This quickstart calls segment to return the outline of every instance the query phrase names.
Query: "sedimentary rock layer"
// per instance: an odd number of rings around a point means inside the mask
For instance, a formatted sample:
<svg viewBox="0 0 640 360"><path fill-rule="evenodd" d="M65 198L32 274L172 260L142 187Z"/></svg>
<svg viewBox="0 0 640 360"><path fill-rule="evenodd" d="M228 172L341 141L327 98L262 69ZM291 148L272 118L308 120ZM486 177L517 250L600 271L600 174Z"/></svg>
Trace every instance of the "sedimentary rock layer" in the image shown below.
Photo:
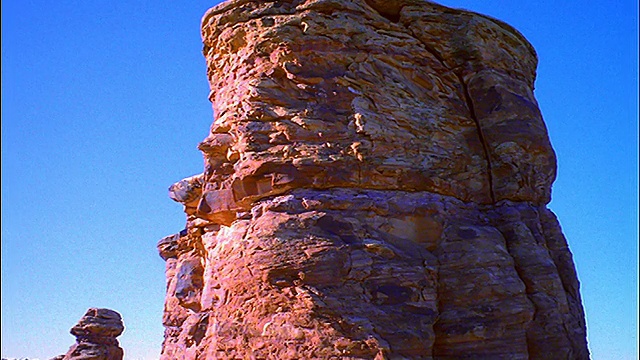
<svg viewBox="0 0 640 360"><path fill-rule="evenodd" d="M557 165L533 91L537 61L533 48L518 31L496 19L423 1L374 1L354 0L258 1L234 0L208 10L201 23L215 118L209 134L199 146L205 157L204 173L179 181L170 188L170 197L183 204L188 221L184 231L161 240L158 247L167 264L167 295L163 322L166 328L162 355L164 359L260 359L399 358L424 359L588 359L583 312L572 258L555 216L547 208Z"/></svg>
<svg viewBox="0 0 640 360"><path fill-rule="evenodd" d="M70 331L76 338L76 342L65 355L61 355L53 359L64 360L122 360L124 352L119 346L117 338L124 330L124 326L120 314L113 310L101 308L90 308L74 327Z"/></svg>

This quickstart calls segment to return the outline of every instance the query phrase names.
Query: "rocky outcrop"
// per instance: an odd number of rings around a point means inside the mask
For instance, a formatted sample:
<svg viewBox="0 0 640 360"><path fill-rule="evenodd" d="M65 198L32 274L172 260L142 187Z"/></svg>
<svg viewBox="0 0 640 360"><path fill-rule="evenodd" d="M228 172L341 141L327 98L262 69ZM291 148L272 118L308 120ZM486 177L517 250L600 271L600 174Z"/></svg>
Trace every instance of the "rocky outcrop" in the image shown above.
<svg viewBox="0 0 640 360"><path fill-rule="evenodd" d="M120 314L113 310L101 308L90 308L74 327L70 331L76 338L76 342L65 355L61 355L53 359L66 360L123 360L123 351L120 347L116 338L124 331L124 326Z"/></svg>
<svg viewBox="0 0 640 360"><path fill-rule="evenodd" d="M166 263L167 293L163 322L166 328L162 359L341 359L588 359L583 311L572 257L554 214L547 208L556 169L555 155L533 93L537 58L527 39L510 26L485 16L424 1L330 0L259 1L233 0L210 9L202 19L202 32L215 118L210 132L199 146L205 157L204 173L177 182L170 189L170 197L183 204L187 219L186 230L161 240L157 247Z"/></svg>

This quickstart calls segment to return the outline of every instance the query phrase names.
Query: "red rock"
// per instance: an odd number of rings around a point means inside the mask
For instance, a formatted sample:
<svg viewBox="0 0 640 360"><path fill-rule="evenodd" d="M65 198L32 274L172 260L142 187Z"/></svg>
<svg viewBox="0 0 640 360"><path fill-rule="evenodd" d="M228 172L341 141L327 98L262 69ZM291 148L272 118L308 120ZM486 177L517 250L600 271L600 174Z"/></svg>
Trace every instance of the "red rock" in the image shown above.
<svg viewBox="0 0 640 360"><path fill-rule="evenodd" d="M110 309L94 308L90 308L74 327L70 331L76 338L76 342L65 355L61 355L53 359L70 360L123 360L124 351L120 348L116 338L124 331L124 326L120 314Z"/></svg>
<svg viewBox="0 0 640 360"><path fill-rule="evenodd" d="M577 277L570 252L555 217L547 207L556 170L555 156L533 93L537 60L534 49L521 34L501 21L463 10L454 10L426 1L307 0L260 2L233 0L210 9L202 19L202 32L215 118L210 133L199 146L205 157L204 174L175 183L169 196L185 205L187 224L185 231L160 241L158 247L167 264L167 294L163 322L166 328L162 359L338 359L462 359L587 359L586 333Z"/></svg>

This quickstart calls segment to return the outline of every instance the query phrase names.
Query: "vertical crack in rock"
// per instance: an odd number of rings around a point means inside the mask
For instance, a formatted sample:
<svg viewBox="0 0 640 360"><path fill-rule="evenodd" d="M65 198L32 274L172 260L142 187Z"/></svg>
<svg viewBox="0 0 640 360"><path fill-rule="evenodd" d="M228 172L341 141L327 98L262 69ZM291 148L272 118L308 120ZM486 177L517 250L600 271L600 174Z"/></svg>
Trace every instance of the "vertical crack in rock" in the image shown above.
<svg viewBox="0 0 640 360"><path fill-rule="evenodd" d="M486 159L487 171L487 177L491 200L493 204L496 202L496 198L493 187L493 180L491 160L487 143L484 136L483 131L475 111L473 100L469 94L468 87L462 76L454 71L459 80L464 92L465 99L468 105L471 117L476 124L478 136L483 148L484 155Z"/></svg>
<svg viewBox="0 0 640 360"><path fill-rule="evenodd" d="M462 88L463 95L468 108L471 118L475 123L479 140L482 146L487 168L487 180L488 180L491 202L495 204L496 200L493 188L493 178L489 151L482 128L478 119L473 101L468 90L468 87L462 75L454 69L450 68L446 63L443 57L423 40L415 36L413 30L405 27L409 32L411 36L423 44L424 48L436 58L442 65L444 67L455 74Z"/></svg>
<svg viewBox="0 0 640 360"><path fill-rule="evenodd" d="M412 29L401 23L401 16L402 6L401 2L392 2L376 0L366 0L366 3L374 9L379 14L394 24L398 24L409 33L408 34L418 41L424 46L425 50L435 57L441 64L445 68L455 74L462 89L463 96L469 110L469 114L476 126L478 138L481 143L486 161L487 171L487 178L491 201L492 203L496 203L496 199L493 188L493 184L491 162L489 151L481 125L477 117L473 100L468 90L467 84L460 72L450 67L446 64L445 60L435 49L422 39L414 34Z"/></svg>
<svg viewBox="0 0 640 360"><path fill-rule="evenodd" d="M215 118L208 134L198 147L206 160L203 172L170 186L170 197L184 206L186 228L158 242L159 255L166 261L165 338L160 359L231 359L238 358L319 359L450 358L543 359L550 353L566 359L588 359L584 318L575 268L557 221L546 207L555 175L555 156L533 93L537 57L531 45L513 28L496 20L467 11L447 8L428 1L340 0L253 1L231 0L210 9L202 19L202 36Z"/></svg>

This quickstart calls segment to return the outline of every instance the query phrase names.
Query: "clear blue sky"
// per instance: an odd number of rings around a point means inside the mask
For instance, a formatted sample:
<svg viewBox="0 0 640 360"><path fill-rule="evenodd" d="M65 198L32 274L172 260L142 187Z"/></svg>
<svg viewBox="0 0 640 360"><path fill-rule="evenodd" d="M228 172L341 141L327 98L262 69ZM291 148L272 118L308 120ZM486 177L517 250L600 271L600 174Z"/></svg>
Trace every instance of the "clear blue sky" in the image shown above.
<svg viewBox="0 0 640 360"><path fill-rule="evenodd" d="M206 136L212 117L199 34L200 17L215 1L80 1L2 0L2 357L48 358L65 352L75 339L67 332L90 306L109 307L122 313L127 329L120 339L128 359L157 359L163 336L164 264L154 249L158 239L184 228L182 208L167 197L167 185L202 170L202 158L195 145ZM540 57L536 94L559 159L559 170L550 207L557 213L576 260L587 317L590 348L594 359L636 359L637 331L638 215L638 12L636 0L604 1L481 1L447 0L444 5L466 8L502 19L519 29L534 45Z"/></svg>

